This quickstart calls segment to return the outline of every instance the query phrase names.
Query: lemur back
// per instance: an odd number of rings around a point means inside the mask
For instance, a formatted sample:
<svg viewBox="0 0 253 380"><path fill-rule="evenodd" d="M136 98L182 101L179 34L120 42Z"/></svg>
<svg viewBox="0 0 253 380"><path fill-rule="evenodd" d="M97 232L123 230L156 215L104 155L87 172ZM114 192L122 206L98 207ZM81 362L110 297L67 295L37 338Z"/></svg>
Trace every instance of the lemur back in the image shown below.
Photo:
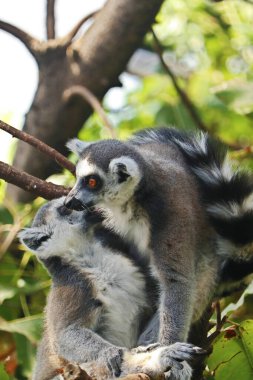
<svg viewBox="0 0 253 380"><path fill-rule="evenodd" d="M184 158L189 168L197 180L206 212L212 225L219 235L233 244L238 246L247 244L252 242L253 238L253 176L247 172L240 170L234 170L228 157L226 148L205 133L193 134L185 133L172 128L165 128L145 130L138 133L132 138L133 143L137 145L148 144L152 142L159 142L163 144L173 144L178 147Z"/></svg>

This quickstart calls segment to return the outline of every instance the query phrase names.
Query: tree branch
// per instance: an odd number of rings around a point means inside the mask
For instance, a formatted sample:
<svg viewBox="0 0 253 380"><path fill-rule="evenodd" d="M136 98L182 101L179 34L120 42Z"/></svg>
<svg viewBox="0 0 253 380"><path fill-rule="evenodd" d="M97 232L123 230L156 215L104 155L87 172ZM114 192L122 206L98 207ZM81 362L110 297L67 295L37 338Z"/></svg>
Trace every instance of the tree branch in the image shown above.
<svg viewBox="0 0 253 380"><path fill-rule="evenodd" d="M141 44L146 33L153 22L163 0L107 0L104 6L95 17L93 22L86 32L72 42L67 51L62 48L62 39L47 41L48 47L43 45L43 50L38 56L39 68L40 72L38 86L30 109L26 115L24 128L23 130L39 138L43 137L43 141L54 146L59 152L66 154L65 144L68 139L76 136L86 120L91 114L91 108L89 104L85 104L80 97L76 97L70 102L64 104L62 93L73 85L86 86L100 101L109 89L117 84L119 75L125 70L127 63L134 52ZM56 170L49 159L42 160L40 152L35 152L30 146L26 147L21 140L18 144L14 162L14 166L44 180ZM18 189L9 188L8 190L14 200L27 201L32 197Z"/></svg>
<svg viewBox="0 0 253 380"><path fill-rule="evenodd" d="M215 330L212 334L208 336L207 341L209 346L211 347L212 344L216 338L216 337L220 335L222 328L226 322L227 320L227 316L221 317L221 311L220 302L218 301L213 304L213 308L216 312L216 319Z"/></svg>
<svg viewBox="0 0 253 380"><path fill-rule="evenodd" d="M26 32L15 26L4 21L0 20L0 29L4 31L9 33L19 39L26 47L32 55L36 58L38 48L40 44L40 41Z"/></svg>
<svg viewBox="0 0 253 380"><path fill-rule="evenodd" d="M47 4L46 19L46 23L47 37L48 41L50 39L54 39L55 37L55 0L47 0Z"/></svg>
<svg viewBox="0 0 253 380"><path fill-rule="evenodd" d="M69 88L69 89L65 91L63 95L64 99L66 102L71 98L78 95L82 97L93 109L98 114L102 121L104 125L107 129L111 137L114 138L116 137L115 131L104 110L101 104L101 103L93 93L87 88L83 86L73 86Z"/></svg>
<svg viewBox="0 0 253 380"><path fill-rule="evenodd" d="M183 103L194 121L198 127L200 129L205 132L209 132L209 130L207 126L203 123L198 114L193 104L186 93L182 90L178 83L176 78L165 61L163 57L163 48L153 29L151 29L151 32L153 36L154 42L154 48L159 57L161 63L164 69L170 77L176 90L180 97Z"/></svg>
<svg viewBox="0 0 253 380"><path fill-rule="evenodd" d="M94 17L98 12L99 11L95 11L83 17L73 28L67 35L62 38L63 42L63 45L68 46L70 45L73 39L76 35L85 22L89 20L89 19Z"/></svg>
<svg viewBox="0 0 253 380"><path fill-rule="evenodd" d="M36 138L25 132L19 130L15 128L0 120L0 129L1 129L15 137L25 142L39 150L41 152L45 154L50 157L58 163L61 167L65 168L71 172L71 173L75 174L75 165L68 160L67 158L57 151L40 140Z"/></svg>
<svg viewBox="0 0 253 380"><path fill-rule="evenodd" d="M45 181L28 174L28 173L18 170L11 166L7 164L0 161L0 178L7 182L19 187L28 192L35 194L36 196L40 196L48 200L54 199L62 196L67 195L70 189L63 186L53 184L53 183Z"/></svg>
<svg viewBox="0 0 253 380"><path fill-rule="evenodd" d="M151 27L151 32L153 36L154 42L154 48L159 57L161 63L165 71L170 77L174 86L182 101L196 125L199 129L205 132L211 133L210 129L206 126L199 116L197 110L185 91L180 87L175 76L166 63L163 57L163 48L153 29ZM230 143L223 141L222 142L230 148L234 150L242 150L244 153L248 149L236 143Z"/></svg>

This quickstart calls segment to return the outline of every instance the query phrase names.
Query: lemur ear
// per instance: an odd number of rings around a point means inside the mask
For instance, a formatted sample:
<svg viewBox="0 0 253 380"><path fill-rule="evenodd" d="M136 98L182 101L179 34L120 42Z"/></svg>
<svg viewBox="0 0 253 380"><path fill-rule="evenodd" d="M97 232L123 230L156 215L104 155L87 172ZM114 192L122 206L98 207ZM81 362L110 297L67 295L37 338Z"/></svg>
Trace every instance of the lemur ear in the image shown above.
<svg viewBox="0 0 253 380"><path fill-rule="evenodd" d="M41 228L31 227L32 228L27 228L19 232L18 236L22 244L31 251L36 252L38 251L41 246L43 242L47 241L50 238L50 234L47 233L43 231L41 231Z"/></svg>
<svg viewBox="0 0 253 380"><path fill-rule="evenodd" d="M117 175L118 177L118 182L121 183L126 181L130 178L134 178L139 179L140 175L140 171L138 165L135 160L131 158L126 156L123 156L118 158L114 159L110 162L109 169L112 173Z"/></svg>
<svg viewBox="0 0 253 380"><path fill-rule="evenodd" d="M92 144L92 142L88 142L82 141L76 138L69 140L66 144L66 146L70 151L74 153L78 156L80 156L84 149L88 147L88 146Z"/></svg>

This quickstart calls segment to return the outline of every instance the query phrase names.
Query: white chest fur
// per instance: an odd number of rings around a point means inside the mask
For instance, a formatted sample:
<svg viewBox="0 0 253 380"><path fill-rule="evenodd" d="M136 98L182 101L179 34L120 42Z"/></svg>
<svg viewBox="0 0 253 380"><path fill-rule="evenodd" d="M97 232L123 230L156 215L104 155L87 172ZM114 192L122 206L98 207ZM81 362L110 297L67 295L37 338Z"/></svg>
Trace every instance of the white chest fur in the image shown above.
<svg viewBox="0 0 253 380"><path fill-rule="evenodd" d="M135 210L137 212L133 212L133 206L129 204L124 208L118 206L110 205L109 209L107 208L105 213L106 219L105 223L107 227L111 228L122 236L126 238L129 242L133 242L136 246L141 254L147 255L149 254L150 232L150 225L147 216L142 212Z"/></svg>
<svg viewBox="0 0 253 380"><path fill-rule="evenodd" d="M131 347L135 346L137 342L139 325L138 322L140 312L147 307L147 300L145 292L145 283L143 275L139 272L138 268L134 266L130 260L103 247L97 242L96 247L92 247L80 260L79 265L92 282L96 291L98 299L102 301L103 305L103 309L99 324L97 328L99 332L104 338L112 343L120 346Z"/></svg>

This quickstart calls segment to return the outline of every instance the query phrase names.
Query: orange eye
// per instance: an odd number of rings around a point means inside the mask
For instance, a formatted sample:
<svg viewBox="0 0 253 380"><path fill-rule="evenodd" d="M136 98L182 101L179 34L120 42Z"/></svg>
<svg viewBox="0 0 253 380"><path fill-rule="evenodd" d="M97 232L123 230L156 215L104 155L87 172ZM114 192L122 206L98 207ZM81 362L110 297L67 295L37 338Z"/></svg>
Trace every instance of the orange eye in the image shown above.
<svg viewBox="0 0 253 380"><path fill-rule="evenodd" d="M94 178L90 178L88 181L88 186L93 189L97 186L97 180Z"/></svg>
<svg viewBox="0 0 253 380"><path fill-rule="evenodd" d="M87 176L83 179L83 186L90 190L91 191L97 191L101 189L102 187L102 181L98 175L94 174Z"/></svg>

